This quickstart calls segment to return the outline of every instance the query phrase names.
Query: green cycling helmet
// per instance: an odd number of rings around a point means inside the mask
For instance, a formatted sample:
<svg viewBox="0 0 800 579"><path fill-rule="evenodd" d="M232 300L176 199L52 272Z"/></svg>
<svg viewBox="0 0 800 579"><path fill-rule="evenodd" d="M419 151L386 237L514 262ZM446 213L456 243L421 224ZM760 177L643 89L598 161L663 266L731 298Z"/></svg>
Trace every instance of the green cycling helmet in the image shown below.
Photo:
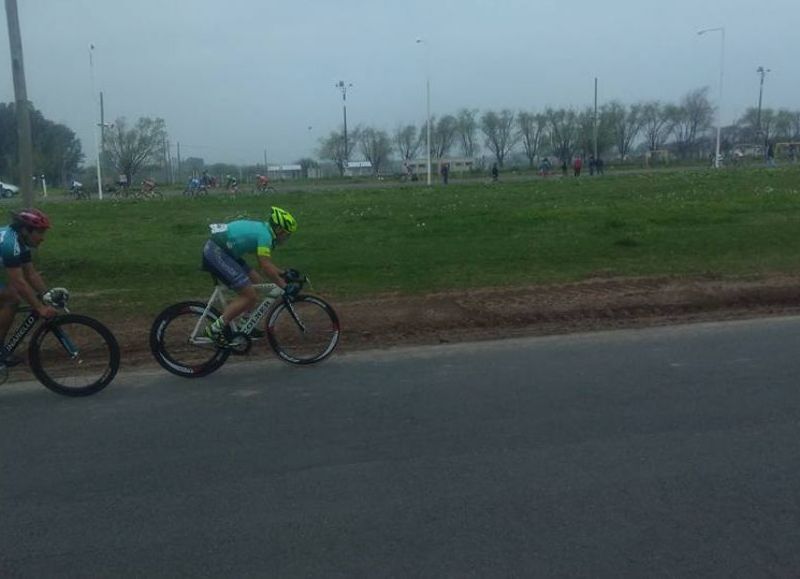
<svg viewBox="0 0 800 579"><path fill-rule="evenodd" d="M288 212L278 207L273 206L271 209L271 213L269 221L273 226L281 228L289 233L294 233L297 229L297 222L293 216Z"/></svg>

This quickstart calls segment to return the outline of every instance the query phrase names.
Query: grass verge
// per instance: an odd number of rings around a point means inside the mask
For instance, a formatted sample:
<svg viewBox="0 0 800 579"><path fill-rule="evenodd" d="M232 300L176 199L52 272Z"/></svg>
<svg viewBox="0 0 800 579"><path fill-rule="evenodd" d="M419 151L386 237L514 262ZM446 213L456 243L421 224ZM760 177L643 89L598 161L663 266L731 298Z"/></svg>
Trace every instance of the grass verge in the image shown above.
<svg viewBox="0 0 800 579"><path fill-rule="evenodd" d="M209 294L211 278L199 271L200 251L210 223L242 216L264 218L271 203L293 211L299 222L299 231L287 245L276 250L276 262L309 272L318 291L335 299L388 292L417 293L447 289L565 282L600 276L699 275L734 276L798 271L800 265L800 170L797 166L767 170L666 172L597 177L538 179L493 184L471 182L426 188L418 186L350 191L304 192L284 188L271 197L240 195L235 198L220 195L197 199L172 198L162 201L55 202L41 204L56 224L35 259L50 282L91 297L91 305L81 302L81 311L119 315L153 315L168 303Z"/></svg>

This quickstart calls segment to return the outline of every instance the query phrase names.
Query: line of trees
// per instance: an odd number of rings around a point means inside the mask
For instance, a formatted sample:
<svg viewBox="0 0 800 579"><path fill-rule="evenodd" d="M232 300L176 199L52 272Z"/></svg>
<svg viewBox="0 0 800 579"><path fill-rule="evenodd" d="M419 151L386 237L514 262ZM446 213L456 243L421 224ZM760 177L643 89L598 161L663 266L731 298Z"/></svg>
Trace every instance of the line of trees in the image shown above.
<svg viewBox="0 0 800 579"><path fill-rule="evenodd" d="M596 137L598 154L624 160L634 153L667 150L681 159L706 157L713 151L715 109L710 100L708 87L689 91L677 104L649 101L627 105L619 101L606 102L598 110L596 124L594 109L548 108L540 112L504 110L479 112L475 109L463 109L454 114L431 118L431 157L436 160L456 156L473 158L486 151L502 168L513 151L522 153L531 167L544 154L568 161L577 155L588 156L593 153ZM409 161L426 155L426 122L419 124L399 124L392 133L372 127L358 127L349 133L350 151L357 150L377 174L383 171L390 160ZM756 107L749 109L731 125L722 129L722 151L729 151L741 144L757 145L779 141L800 142L800 111L761 109L760 120ZM344 140L342 132L334 131L320 140L319 159L334 161L342 175L345 169Z"/></svg>
<svg viewBox="0 0 800 579"><path fill-rule="evenodd" d="M32 109L30 114L33 152L33 165L36 176L44 175L48 182L62 185L72 176L76 174L84 157L80 142L73 131L64 125L56 123L45 118L39 110ZM0 176L14 182L18 181L18 145L15 103L0 103Z"/></svg>

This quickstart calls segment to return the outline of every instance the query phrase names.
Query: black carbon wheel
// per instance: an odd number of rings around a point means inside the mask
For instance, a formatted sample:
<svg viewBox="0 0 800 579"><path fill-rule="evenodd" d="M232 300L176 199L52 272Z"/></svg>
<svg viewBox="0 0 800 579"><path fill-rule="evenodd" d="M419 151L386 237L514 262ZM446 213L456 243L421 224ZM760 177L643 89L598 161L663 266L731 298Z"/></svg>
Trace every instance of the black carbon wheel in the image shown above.
<svg viewBox="0 0 800 579"><path fill-rule="evenodd" d="M157 316L151 328L150 337L150 345L153 355L162 367L173 374L188 378L196 378L205 376L217 370L224 364L231 352L225 349L220 349L212 342L203 337L204 327L218 318L220 313L211 307L202 323L198 325L206 308L206 304L202 302L183 302L168 307Z"/></svg>
<svg viewBox="0 0 800 579"><path fill-rule="evenodd" d="M30 367L37 379L49 389L59 394L69 396L86 396L97 393L108 385L117 374L120 364L120 352L118 343L111 331L98 321L88 317L74 314L67 314L55 318L41 325L33 335L29 348Z"/></svg>

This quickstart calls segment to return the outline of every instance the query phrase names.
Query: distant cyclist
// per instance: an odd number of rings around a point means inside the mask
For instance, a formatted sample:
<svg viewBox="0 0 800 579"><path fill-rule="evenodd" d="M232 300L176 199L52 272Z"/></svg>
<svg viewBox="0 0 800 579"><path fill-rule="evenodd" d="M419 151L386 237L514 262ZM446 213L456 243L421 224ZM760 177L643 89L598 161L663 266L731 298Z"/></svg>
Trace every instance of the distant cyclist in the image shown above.
<svg viewBox="0 0 800 579"><path fill-rule="evenodd" d="M203 267L238 294L227 306L220 317L206 329L206 335L223 347L228 346L231 335L229 323L245 312L254 309L258 303L258 294L252 284L264 282L262 276L248 265L242 257L255 254L260 271L271 281L283 289L286 295L296 295L300 288L298 284L286 280L292 278L272 262L272 250L279 244L287 240L297 229L297 222L291 214L279 207L272 207L268 221L238 220L210 225L210 237L203 247Z"/></svg>
<svg viewBox="0 0 800 579"><path fill-rule="evenodd" d="M238 182L237 178L229 174L226 177L226 189L234 193L238 192Z"/></svg>
<svg viewBox="0 0 800 579"><path fill-rule="evenodd" d="M186 187L184 191L185 194L196 195L198 194L203 186L200 179L195 176L192 176L187 183Z"/></svg>
<svg viewBox="0 0 800 579"><path fill-rule="evenodd" d="M7 226L0 228L0 258L7 275L7 284L0 281L0 342L5 343L5 339L13 320L20 299L24 299L41 317L48 318L55 316L57 312L54 308L43 303L39 296L46 292L47 288L41 276L32 264L31 249L36 248L43 242L45 233L51 226L49 218L42 212L37 209L26 209L11 213L11 223ZM21 360L11 356L4 358L4 354L0 351L0 363L9 366L17 365Z"/></svg>
<svg viewBox="0 0 800 579"><path fill-rule="evenodd" d="M265 175L257 174L256 176L257 178L256 187L259 192L266 192L269 187L269 178Z"/></svg>
<svg viewBox="0 0 800 579"><path fill-rule="evenodd" d="M145 193L151 193L155 191L157 184L155 180L151 178L147 178L142 181L141 190Z"/></svg>

